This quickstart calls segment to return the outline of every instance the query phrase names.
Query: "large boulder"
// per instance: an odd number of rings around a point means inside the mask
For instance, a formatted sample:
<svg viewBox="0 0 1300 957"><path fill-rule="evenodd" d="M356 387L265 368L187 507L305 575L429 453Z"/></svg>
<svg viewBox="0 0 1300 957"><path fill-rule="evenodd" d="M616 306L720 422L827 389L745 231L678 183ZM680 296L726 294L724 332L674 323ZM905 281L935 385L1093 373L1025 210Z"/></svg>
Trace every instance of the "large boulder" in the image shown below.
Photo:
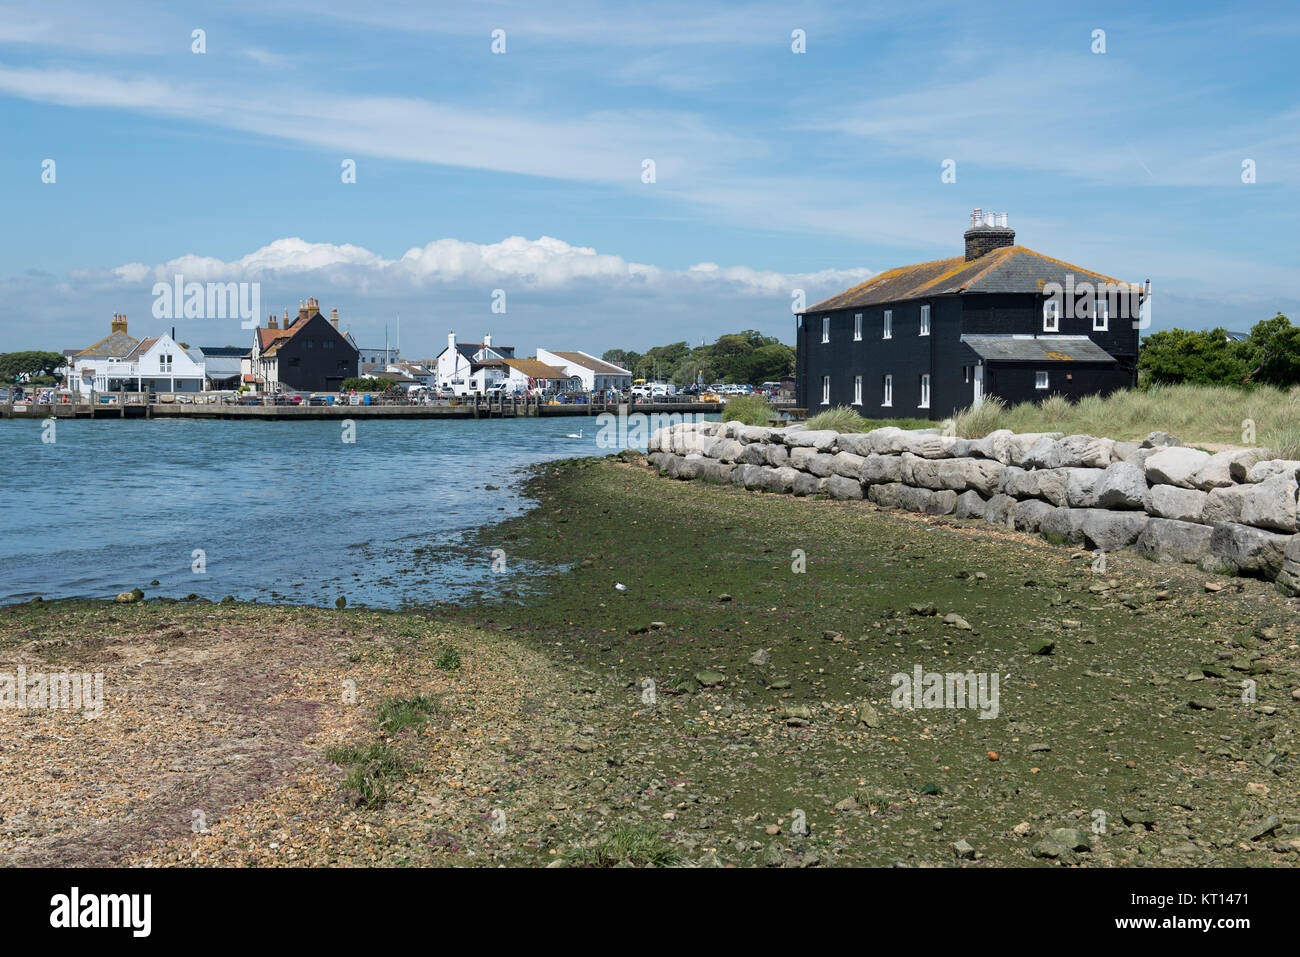
<svg viewBox="0 0 1300 957"><path fill-rule="evenodd" d="M1147 435L1141 444L1143 448L1160 448L1174 446L1183 446L1181 440L1164 431L1153 431Z"/></svg>
<svg viewBox="0 0 1300 957"><path fill-rule="evenodd" d="M1152 485L1162 484L1186 488L1194 488L1194 476L1208 463L1211 457L1209 453L1196 449L1185 447L1171 447L1161 449L1146 459L1144 467L1147 481Z"/></svg>
<svg viewBox="0 0 1300 957"><path fill-rule="evenodd" d="M992 432L980 439L970 440L967 447L969 455L997 461L1003 465L1010 464L1013 434L1010 430L1003 429Z"/></svg>
<svg viewBox="0 0 1300 957"><path fill-rule="evenodd" d="M849 452L841 451L834 455L831 465L833 473L838 476L849 477L858 482L860 473L865 457Z"/></svg>
<svg viewBox="0 0 1300 957"><path fill-rule="evenodd" d="M1298 486L1295 478L1281 473L1258 483L1215 488L1208 493L1201 520L1206 524L1237 523L1288 532L1296 531L1297 492Z"/></svg>
<svg viewBox="0 0 1300 957"><path fill-rule="evenodd" d="M788 466L790 451L785 445L776 442L770 442L765 445L766 453L766 464L778 468Z"/></svg>
<svg viewBox="0 0 1300 957"><path fill-rule="evenodd" d="M1104 551L1116 551L1133 545L1137 540L1150 520L1144 512L1116 511L1095 508L1089 510L1083 521L1083 534L1086 541L1092 548Z"/></svg>
<svg viewBox="0 0 1300 957"><path fill-rule="evenodd" d="M984 518L987 502L979 493L973 490L968 490L958 495L954 511L955 517L971 519Z"/></svg>
<svg viewBox="0 0 1300 957"><path fill-rule="evenodd" d="M780 492L787 493L793 492L799 477L806 474L788 466L775 467L774 472L780 484Z"/></svg>
<svg viewBox="0 0 1300 957"><path fill-rule="evenodd" d="M825 486L826 480L802 471L791 469L796 475L792 485L792 493L797 496L815 496L821 493Z"/></svg>
<svg viewBox="0 0 1300 957"><path fill-rule="evenodd" d="M825 451L835 447L839 434L832 430L804 430L806 431L781 433L781 439L786 445L795 448L811 448L821 451Z"/></svg>
<svg viewBox="0 0 1300 957"><path fill-rule="evenodd" d="M900 483L884 483L871 485L866 496L870 501L884 508L899 508L901 490L908 488Z"/></svg>
<svg viewBox="0 0 1300 957"><path fill-rule="evenodd" d="M1094 506L1096 501L1096 488L1105 472L1104 468L1095 468L1080 467L1066 469L1065 504L1072 508L1089 508Z"/></svg>
<svg viewBox="0 0 1300 957"><path fill-rule="evenodd" d="M874 453L874 450L870 433L840 433L836 443L839 450L850 452L857 455L866 456Z"/></svg>
<svg viewBox="0 0 1300 957"><path fill-rule="evenodd" d="M1002 470L1000 491L1019 499L1040 498L1056 506L1063 506L1067 504L1066 488L1068 473L1066 469L1041 469L1029 470L1015 466L1008 466Z"/></svg>
<svg viewBox="0 0 1300 957"><path fill-rule="evenodd" d="M1300 474L1300 461L1276 459L1261 461L1251 467L1247 473L1246 481L1250 483L1259 483L1275 477L1286 477L1294 479Z"/></svg>
<svg viewBox="0 0 1300 957"><path fill-rule="evenodd" d="M1019 531L1036 532L1040 530L1042 520L1052 511L1053 507L1045 502L1034 499L1017 502L1013 512L1014 528Z"/></svg>
<svg viewBox="0 0 1300 957"><path fill-rule="evenodd" d="M810 447L796 447L791 451L789 462L790 466L810 473L820 477L832 475L835 456L826 452L820 452Z"/></svg>
<svg viewBox="0 0 1300 957"><path fill-rule="evenodd" d="M1284 594L1292 597L1300 596L1300 534L1291 537L1284 550L1283 561L1276 578L1277 589Z"/></svg>
<svg viewBox="0 0 1300 957"><path fill-rule="evenodd" d="M763 443L770 442L772 438L773 429L765 427L747 426L740 429L738 436L739 440L746 443Z"/></svg>
<svg viewBox="0 0 1300 957"><path fill-rule="evenodd" d="M1251 465L1252 466L1268 454L1263 449L1248 449L1244 450L1232 450L1215 453L1208 460L1190 479L1192 487L1205 491L1215 488L1231 486L1239 480L1233 477L1233 466L1239 464L1243 465L1241 472L1243 480Z"/></svg>
<svg viewBox="0 0 1300 957"><path fill-rule="evenodd" d="M709 450L709 457L731 463L739 462L745 448L743 444L733 438L716 438Z"/></svg>
<svg viewBox="0 0 1300 957"><path fill-rule="evenodd" d="M1086 508L1057 507L1050 510L1040 519L1039 532L1052 543L1064 545L1080 545L1084 543L1084 534L1083 530L1084 520L1091 510Z"/></svg>
<svg viewBox="0 0 1300 957"><path fill-rule="evenodd" d="M1136 551L1144 557L1154 561L1167 562L1197 563L1208 553L1213 529L1203 524L1152 517L1147 523L1136 543Z"/></svg>
<svg viewBox="0 0 1300 957"><path fill-rule="evenodd" d="M1034 433L1014 434L1009 438L1008 461L1003 463L1026 468L1028 453L1044 438L1055 440L1062 437L1064 433L1054 432L1052 433Z"/></svg>
<svg viewBox="0 0 1300 957"><path fill-rule="evenodd" d="M732 471L737 466L709 459L704 462L701 472L701 478L708 482L719 484L730 484Z"/></svg>
<svg viewBox="0 0 1300 957"><path fill-rule="evenodd" d="M1023 458L1023 467L1041 469L1072 468L1082 467L1103 468L1111 465L1114 441L1081 434L1058 439L1045 436L1039 439L1027 450Z"/></svg>
<svg viewBox="0 0 1300 957"><path fill-rule="evenodd" d="M985 506L984 520L990 523L1005 527L1011 527L1017 500L1010 496L1003 493L997 493L989 498Z"/></svg>
<svg viewBox="0 0 1300 957"><path fill-rule="evenodd" d="M833 499L848 500L861 500L864 496L861 482L855 478L851 478L838 474L833 474L827 478L826 487L827 494Z"/></svg>
<svg viewBox="0 0 1300 957"><path fill-rule="evenodd" d="M950 490L961 492L972 489L988 496L998 489L1003 467L995 461L967 458L942 459L930 460L903 455L903 481L932 490Z"/></svg>
<svg viewBox="0 0 1300 957"><path fill-rule="evenodd" d="M911 511L934 515L951 514L955 509L957 497L956 492L950 490L936 491L903 485L898 494L898 507Z"/></svg>
<svg viewBox="0 0 1300 957"><path fill-rule="evenodd" d="M768 460L767 452L768 446L763 443L750 443L745 446L740 457L740 462L745 464L762 465L766 465Z"/></svg>
<svg viewBox="0 0 1300 957"><path fill-rule="evenodd" d="M1182 522L1200 523L1205 507L1209 499L1209 493L1193 489L1162 484L1151 486L1147 508L1147 512L1155 517Z"/></svg>
<svg viewBox="0 0 1300 957"><path fill-rule="evenodd" d="M1235 482L1247 482L1250 470L1257 464L1270 459L1270 452L1262 448L1253 448L1240 451L1229 463L1229 474Z"/></svg>
<svg viewBox="0 0 1300 957"><path fill-rule="evenodd" d="M867 485L895 483L902 482L902 456L877 454L872 453L865 457L859 471L859 479Z"/></svg>
<svg viewBox="0 0 1300 957"><path fill-rule="evenodd" d="M1144 509L1148 491L1148 487L1143 470L1137 466L1123 461L1111 464L1106 470L1096 486L1096 503L1098 507L1106 509Z"/></svg>
<svg viewBox="0 0 1300 957"><path fill-rule="evenodd" d="M1209 550L1198 563L1199 567L1208 572L1230 575L1242 575L1275 580L1283 567L1285 552L1293 536L1271 532L1243 524L1224 522L1213 526Z"/></svg>

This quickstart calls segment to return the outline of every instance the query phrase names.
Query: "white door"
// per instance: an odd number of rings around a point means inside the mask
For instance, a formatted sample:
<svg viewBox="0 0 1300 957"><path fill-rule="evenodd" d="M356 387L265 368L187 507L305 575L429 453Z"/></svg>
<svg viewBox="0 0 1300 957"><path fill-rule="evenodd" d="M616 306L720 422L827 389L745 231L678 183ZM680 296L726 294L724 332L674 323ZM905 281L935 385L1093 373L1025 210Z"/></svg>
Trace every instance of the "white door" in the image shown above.
<svg viewBox="0 0 1300 957"><path fill-rule="evenodd" d="M973 382L973 407L977 407L981 404L983 396L983 364L979 363L974 367Z"/></svg>

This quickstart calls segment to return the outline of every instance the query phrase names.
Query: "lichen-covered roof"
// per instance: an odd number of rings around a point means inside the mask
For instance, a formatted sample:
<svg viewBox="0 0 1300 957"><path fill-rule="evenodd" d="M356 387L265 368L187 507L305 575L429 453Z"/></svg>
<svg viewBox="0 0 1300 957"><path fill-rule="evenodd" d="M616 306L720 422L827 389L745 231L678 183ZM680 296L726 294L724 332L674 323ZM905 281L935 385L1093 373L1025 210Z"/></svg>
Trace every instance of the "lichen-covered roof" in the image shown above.
<svg viewBox="0 0 1300 957"><path fill-rule="evenodd" d="M996 249L977 259L968 262L961 256L897 268L881 273L854 287L808 308L807 313L876 305L957 293L1039 293L1047 282L1065 282L1066 275L1074 275L1074 282L1107 282L1137 288L1132 284L1046 256L1021 246L1008 246Z"/></svg>
<svg viewBox="0 0 1300 957"><path fill-rule="evenodd" d="M985 361L1038 362L1091 362L1114 363L1118 361L1094 342L1086 337L1037 337L1031 338L1008 335L963 335L960 339Z"/></svg>
<svg viewBox="0 0 1300 957"><path fill-rule="evenodd" d="M72 358L94 358L98 357L115 358L125 358L135 349L140 341L124 332L117 331L75 354Z"/></svg>

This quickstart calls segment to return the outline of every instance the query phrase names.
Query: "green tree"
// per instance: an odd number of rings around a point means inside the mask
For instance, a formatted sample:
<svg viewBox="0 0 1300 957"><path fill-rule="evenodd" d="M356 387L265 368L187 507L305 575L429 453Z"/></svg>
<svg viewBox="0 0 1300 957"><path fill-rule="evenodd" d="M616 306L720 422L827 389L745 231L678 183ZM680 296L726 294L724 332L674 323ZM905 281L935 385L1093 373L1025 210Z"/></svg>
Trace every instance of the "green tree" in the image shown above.
<svg viewBox="0 0 1300 957"><path fill-rule="evenodd" d="M1209 384L1239 384L1247 377L1247 364L1240 343L1231 342L1222 327L1206 331L1177 329L1162 330L1149 336L1142 342L1138 368L1153 382L1169 384L1182 383Z"/></svg>
<svg viewBox="0 0 1300 957"><path fill-rule="evenodd" d="M1300 382L1300 327L1293 327L1288 318L1279 312L1274 318L1257 323L1252 329L1248 341L1234 344L1246 367L1244 381L1261 383L1285 388Z"/></svg>
<svg viewBox="0 0 1300 957"><path fill-rule="evenodd" d="M52 375L55 369L63 365L66 359L59 353L33 350L0 354L0 380L12 382L25 373L35 377L43 377Z"/></svg>

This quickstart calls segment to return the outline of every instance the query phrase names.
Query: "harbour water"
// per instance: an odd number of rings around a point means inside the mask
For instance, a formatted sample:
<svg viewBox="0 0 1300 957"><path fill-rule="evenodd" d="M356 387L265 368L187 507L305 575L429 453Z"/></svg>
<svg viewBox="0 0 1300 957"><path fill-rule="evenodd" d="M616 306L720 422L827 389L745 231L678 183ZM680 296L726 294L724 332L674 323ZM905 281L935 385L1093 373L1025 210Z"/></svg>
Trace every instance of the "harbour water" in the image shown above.
<svg viewBox="0 0 1300 957"><path fill-rule="evenodd" d="M540 461L613 452L597 446L595 418L529 418L525 419L356 422L355 442L348 442L339 422L143 421L59 420L54 442L43 442L41 421L0 421L0 601L78 597L106 598L139 586L146 594L333 605L338 596L372 607L402 607L521 587L529 571L507 560L505 573L492 573L490 552L468 551L460 545L465 532L519 513L531 504L521 491L524 469ZM583 439L567 438L582 428Z"/></svg>

